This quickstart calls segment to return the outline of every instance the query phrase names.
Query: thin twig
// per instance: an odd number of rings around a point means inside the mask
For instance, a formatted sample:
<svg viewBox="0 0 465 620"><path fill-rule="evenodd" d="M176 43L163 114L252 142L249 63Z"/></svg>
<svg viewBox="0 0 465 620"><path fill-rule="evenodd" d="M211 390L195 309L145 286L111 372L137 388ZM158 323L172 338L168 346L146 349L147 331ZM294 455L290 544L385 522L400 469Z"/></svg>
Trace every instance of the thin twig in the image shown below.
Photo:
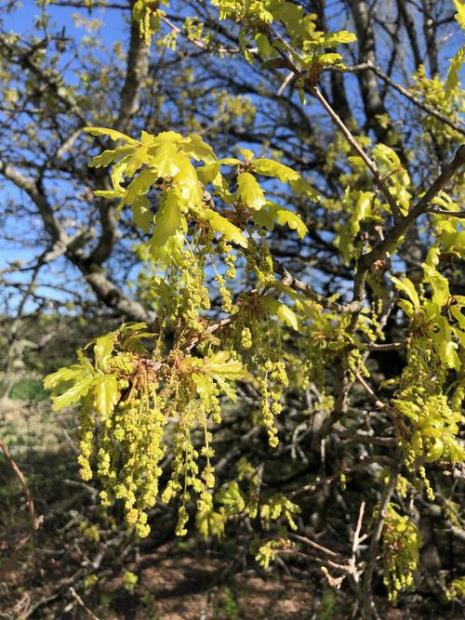
<svg viewBox="0 0 465 620"><path fill-rule="evenodd" d="M429 213L437 215L449 216L449 217L461 219L465 219L465 211L458 211L456 212L443 209L430 209Z"/></svg>
<svg viewBox="0 0 465 620"><path fill-rule="evenodd" d="M351 575L355 571L354 567L347 565L341 564L325 558L311 556L302 552L290 549L292 550L280 550L279 553L281 555L288 555L297 557L301 557L307 561L317 562L321 564L342 572L342 573Z"/></svg>
<svg viewBox="0 0 465 620"><path fill-rule="evenodd" d="M386 484L380 504L376 527L371 537L368 560L363 584L362 593L363 602L362 609L362 618L365 620L371 620L373 609L374 604L372 594L372 583L375 565L377 560L378 545L381 538L388 507L397 482L397 472L392 472L388 483Z"/></svg>
<svg viewBox="0 0 465 620"><path fill-rule="evenodd" d="M362 501L359 511L356 527L354 531L352 546L352 554L348 561L349 565L353 567L354 571L352 577L354 581L354 585L357 592L359 592L359 585L360 577L362 573L362 569L356 570L357 564L357 556L361 542L369 536L366 534L362 536L360 535L366 506L365 501Z"/></svg>
<svg viewBox="0 0 465 620"><path fill-rule="evenodd" d="M366 503L363 500L360 506L359 514L355 531L354 530L354 535L352 547L352 551L354 558L358 549L360 542L364 540L366 536L360 536L361 529L363 521Z"/></svg>
<svg viewBox="0 0 465 620"><path fill-rule="evenodd" d="M283 285L287 286L302 294L309 299L319 304L324 308L331 308L338 312L349 313L358 312L361 308L359 303L351 303L342 305L330 300L326 297L320 294L308 284L298 279L292 274L288 270L285 266L281 264L278 260L274 259L273 262L273 266L276 273L281 276Z"/></svg>
<svg viewBox="0 0 465 620"><path fill-rule="evenodd" d="M465 136L465 129L459 126L433 107L424 102L412 93L406 88L393 80L377 66L367 62L355 66L342 68L336 67L329 67L329 69L334 70L354 73L367 70L374 72L381 79L399 93L413 103L419 108L459 133ZM462 123L462 122L459 118L457 122Z"/></svg>
<svg viewBox="0 0 465 620"><path fill-rule="evenodd" d="M363 301L365 294L365 285L366 277L373 264L395 250L400 240L414 222L422 215L428 212L431 202L453 177L456 173L465 163L465 145L461 145L457 151L452 161L446 165L441 173L412 209L393 226L387 233L384 239L379 243L368 253L361 256L358 263L358 268L354 284L354 293L353 300L359 302Z"/></svg>
<svg viewBox="0 0 465 620"><path fill-rule="evenodd" d="M70 586L69 591L72 596L76 601L89 616L90 617L94 620L100 620L100 618L93 613L86 605L83 600L72 586Z"/></svg>
<svg viewBox="0 0 465 620"><path fill-rule="evenodd" d="M387 404L380 400L374 391L368 383L360 373L356 373L356 377L359 382L363 387L367 393L371 396L376 407L380 409L387 409Z"/></svg>
<svg viewBox="0 0 465 620"><path fill-rule="evenodd" d="M332 550L322 546L314 541L306 537L299 535L295 534L291 534L291 538L297 540L310 547L332 557L342 559L342 557L340 554L333 551Z"/></svg>
<svg viewBox="0 0 465 620"><path fill-rule="evenodd" d="M402 216L400 208L381 175L375 163L365 152L355 137L323 95L316 85L311 91L314 96L321 104L333 122L339 129L358 156L362 159L373 176L376 183L391 208L393 215L398 218Z"/></svg>
<svg viewBox="0 0 465 620"><path fill-rule="evenodd" d="M4 442L0 441L0 448L15 474L19 480L24 493L33 530L37 531L43 522L43 516L37 516L35 510L33 499L24 476L22 472L8 448Z"/></svg>
<svg viewBox="0 0 465 620"><path fill-rule="evenodd" d="M362 348L368 351L379 352L401 350L407 346L407 342L394 342L392 343L376 343L362 344Z"/></svg>

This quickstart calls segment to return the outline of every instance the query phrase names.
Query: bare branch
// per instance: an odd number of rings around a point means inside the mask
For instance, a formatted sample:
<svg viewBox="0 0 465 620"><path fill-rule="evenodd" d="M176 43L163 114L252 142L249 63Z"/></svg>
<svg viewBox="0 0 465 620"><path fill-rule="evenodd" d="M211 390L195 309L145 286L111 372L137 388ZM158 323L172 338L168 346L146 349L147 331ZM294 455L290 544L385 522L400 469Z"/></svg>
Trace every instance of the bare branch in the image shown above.
<svg viewBox="0 0 465 620"><path fill-rule="evenodd" d="M361 157L367 167L372 174L375 181L392 210L393 216L400 217L401 213L400 209L396 201L382 177L375 163L365 152L354 136L322 94L318 87L314 87L311 91L324 108L333 122L339 129L358 156Z"/></svg>
<svg viewBox="0 0 465 620"><path fill-rule="evenodd" d="M0 160L0 173L15 184L18 188L26 192L35 204L41 216L47 231L53 240L54 244L58 243L63 246L67 245L69 238L66 232L60 225L55 216L52 208L42 191L40 191L39 182L35 179L26 176L14 167Z"/></svg>
<svg viewBox="0 0 465 620"><path fill-rule="evenodd" d="M35 531L39 529L43 521L43 517L36 515L33 499L23 473L22 472L5 443L0 440L0 450L2 451L10 466L19 480L25 496L32 526Z"/></svg>
<svg viewBox="0 0 465 620"><path fill-rule="evenodd" d="M465 219L465 211L458 211L456 212L443 209L430 209L429 213L437 215L441 215L448 216L452 218Z"/></svg>
<svg viewBox="0 0 465 620"><path fill-rule="evenodd" d="M393 80L377 66L369 63L364 63L341 69L337 67L329 67L333 71L341 71L355 73L362 71L372 71L387 84L422 110L459 133L465 136L465 128L456 123L464 123L459 119L455 122L448 117L420 99L406 88Z"/></svg>
<svg viewBox="0 0 465 620"><path fill-rule="evenodd" d="M358 269L354 285L354 301L362 301L364 297L364 293L366 277L372 265L378 260L384 257L396 248L400 239L420 216L428 212L431 202L439 192L443 189L456 173L465 163L465 145L462 145L458 150L453 160L444 168L442 172L412 209L388 231L384 239L370 252L362 256L359 260Z"/></svg>
<svg viewBox="0 0 465 620"><path fill-rule="evenodd" d="M55 216L53 209L46 197L39 181L26 176L10 165L0 161L0 173L29 195L36 206L53 243L51 254L47 256L47 263L56 256L64 255L79 269L99 299L106 305L131 320L140 321L150 320L150 316L141 304L129 299L104 273L100 266L92 261L92 257L84 258L79 250L79 244L75 241L86 231L82 231L77 237L70 238L65 231Z"/></svg>
<svg viewBox="0 0 465 620"><path fill-rule="evenodd" d="M379 506L376 527L371 537L368 561L363 583L362 594L363 605L362 608L362 617L366 620L372 618L373 607L372 588L372 582L375 566L377 560L378 546L382 533L389 503L394 492L397 481L397 472L393 472L390 476L389 482L386 484L382 498Z"/></svg>
<svg viewBox="0 0 465 620"><path fill-rule="evenodd" d="M130 32L130 41L128 55L125 81L121 92L120 105L117 118L114 123L114 128L120 131L127 131L130 122L139 109L139 102L140 92L148 71L148 64L149 48L146 44L144 39L141 35L138 23L132 18ZM131 7L135 3L131 0Z"/></svg>

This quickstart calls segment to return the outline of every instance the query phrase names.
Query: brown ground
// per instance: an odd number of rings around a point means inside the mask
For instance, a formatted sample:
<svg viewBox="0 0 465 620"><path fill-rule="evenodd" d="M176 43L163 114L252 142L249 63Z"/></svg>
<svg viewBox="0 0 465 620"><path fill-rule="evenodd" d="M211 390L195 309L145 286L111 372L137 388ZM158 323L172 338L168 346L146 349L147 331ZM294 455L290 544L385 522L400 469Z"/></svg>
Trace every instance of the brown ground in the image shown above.
<svg viewBox="0 0 465 620"><path fill-rule="evenodd" d="M103 620L257 620L261 619L292 620L324 617L316 614L321 604L312 593L312 585L288 576L276 577L257 576L253 571L248 571L223 581L222 574L224 564L217 560L206 558L202 560L190 556L169 544L153 554L143 557L138 564L131 564L130 568L138 575L138 582L133 593L127 592L121 576L109 577L94 587L84 588L82 582L76 585L71 578L59 578L56 571L37 570L35 575L17 572L17 566L3 573L0 578L0 590L3 600L0 617L9 620L24 618L99 618Z"/></svg>
<svg viewBox="0 0 465 620"><path fill-rule="evenodd" d="M311 618L314 613L314 598L306 585L291 577L273 578L266 578L255 575L253 571L237 574L222 584L222 573L225 563L209 558L193 558L168 546L158 553L144 558L139 565L139 583L135 593L144 592L143 599L149 604L151 616L147 616L149 610L141 608L134 610L133 620L142 620L151 617L162 620L216 620L240 618L244 620L275 619L292 620ZM122 616L109 614L106 618L116 619ZM118 588L118 579L112 586Z"/></svg>
<svg viewBox="0 0 465 620"><path fill-rule="evenodd" d="M200 554L192 548L184 548L177 543L171 542L126 564L124 568L138 575L138 582L133 592L128 592L121 574L115 575L103 569L98 584L85 586L85 580L75 580L76 572L63 567L59 561L51 561L48 568L38 566L31 560L36 554L32 551L29 564L18 556L6 571L0 572L1 620L23 620L30 618L49 620L67 619L86 620L213 620L348 620L353 616L347 598L328 589L321 591L311 576L293 570L293 575L274 573L260 574L254 568L229 574L230 563L222 559ZM450 608L442 612L425 605L421 600L412 599L412 604L400 609L388 608L379 600L378 607L381 620L417 620L431 618L438 620L460 620L465 616L459 609ZM25 570L19 571L20 563Z"/></svg>

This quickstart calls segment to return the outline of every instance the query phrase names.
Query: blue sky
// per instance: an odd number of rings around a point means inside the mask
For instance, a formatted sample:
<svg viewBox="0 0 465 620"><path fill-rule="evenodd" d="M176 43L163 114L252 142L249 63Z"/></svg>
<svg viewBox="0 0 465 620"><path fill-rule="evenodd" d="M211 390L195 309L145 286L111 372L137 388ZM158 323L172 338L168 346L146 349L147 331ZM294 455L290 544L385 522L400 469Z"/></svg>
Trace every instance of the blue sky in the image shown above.
<svg viewBox="0 0 465 620"><path fill-rule="evenodd" d="M2 15L5 30L10 30L25 36L33 34L36 21L41 16L41 9L35 0L23 0L21 5L11 13ZM102 34L103 39L111 43L120 37L124 27L124 22L122 16L122 11L118 10L101 8L92 9L92 13L91 17L94 19L101 19L103 23ZM54 23L60 28L65 27L68 34L77 40L85 34L84 29L76 26L72 18L73 14L81 14L85 16L89 14L81 9L70 7L62 7L50 5L45 9L51 17Z"/></svg>

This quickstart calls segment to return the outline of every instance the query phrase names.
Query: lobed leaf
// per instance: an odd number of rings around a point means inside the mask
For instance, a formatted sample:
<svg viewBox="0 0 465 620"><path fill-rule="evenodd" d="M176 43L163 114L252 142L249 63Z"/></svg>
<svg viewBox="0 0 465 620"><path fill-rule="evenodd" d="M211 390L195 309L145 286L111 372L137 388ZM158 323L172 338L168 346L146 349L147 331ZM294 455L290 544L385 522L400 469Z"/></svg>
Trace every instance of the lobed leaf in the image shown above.
<svg viewBox="0 0 465 620"><path fill-rule="evenodd" d="M411 301L416 312L420 311L420 299L413 283L409 278L405 277L401 279L391 276L392 281L398 290L404 293L409 299Z"/></svg>
<svg viewBox="0 0 465 620"><path fill-rule="evenodd" d="M105 136L110 138L115 141L122 140L131 144L137 144L137 141L123 133L116 130L110 128L98 127L84 127L83 132L87 133L93 136Z"/></svg>
<svg viewBox="0 0 465 620"><path fill-rule="evenodd" d="M236 195L238 200L239 200L248 208L252 210L260 210L266 203L266 201L263 190L253 175L247 172L242 172L238 177L237 184L238 186Z"/></svg>
<svg viewBox="0 0 465 620"><path fill-rule="evenodd" d="M251 167L254 172L262 175L277 178L282 182L285 183L299 180L300 174L295 171L291 168L279 162L268 159L256 159L252 161Z"/></svg>
<svg viewBox="0 0 465 620"><path fill-rule="evenodd" d="M299 215L291 211L273 203L267 202L266 207L253 214L253 218L256 224L265 228L270 231L274 230L275 223L282 225L287 225L290 229L295 230L300 238L303 238L309 230Z"/></svg>
<svg viewBox="0 0 465 620"><path fill-rule="evenodd" d="M157 258L161 249L168 241L172 237L183 227L185 219L182 215L182 201L177 191L172 190L165 193L161 200L159 209L155 219L155 224L154 229L150 243L152 255Z"/></svg>
<svg viewBox="0 0 465 620"><path fill-rule="evenodd" d="M205 212L205 218L209 223L212 229L216 232L224 236L227 241L231 241L239 245L244 248L246 248L248 244L247 240L241 230L227 219L215 211L208 209Z"/></svg>
<svg viewBox="0 0 465 620"><path fill-rule="evenodd" d="M120 397L120 392L118 388L118 382L116 376L111 374L110 374L96 376L93 382L93 390L95 407L98 413L104 418L110 416Z"/></svg>

